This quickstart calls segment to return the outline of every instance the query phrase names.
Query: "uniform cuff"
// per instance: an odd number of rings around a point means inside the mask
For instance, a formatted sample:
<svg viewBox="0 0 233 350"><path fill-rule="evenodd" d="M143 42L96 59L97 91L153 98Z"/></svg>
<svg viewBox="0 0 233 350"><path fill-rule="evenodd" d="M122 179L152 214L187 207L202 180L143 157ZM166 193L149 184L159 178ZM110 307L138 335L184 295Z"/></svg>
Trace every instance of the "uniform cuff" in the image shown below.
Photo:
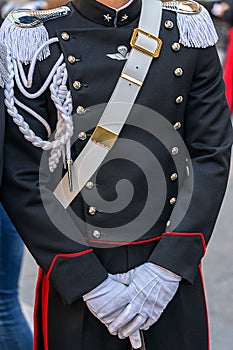
<svg viewBox="0 0 233 350"><path fill-rule="evenodd" d="M193 284L197 273L200 262L206 251L206 246L203 234L201 233L187 233L171 232L167 232L162 235L162 237L160 241L152 253L148 261L154 263L163 267L171 271L185 279L190 283Z"/></svg>
<svg viewBox="0 0 233 350"><path fill-rule="evenodd" d="M72 254L60 254L55 256L47 274L47 276L53 285L61 296L65 304L71 304L76 301L80 298L85 294L96 287L104 281L109 275L94 253L92 249L88 249L88 250Z"/></svg>

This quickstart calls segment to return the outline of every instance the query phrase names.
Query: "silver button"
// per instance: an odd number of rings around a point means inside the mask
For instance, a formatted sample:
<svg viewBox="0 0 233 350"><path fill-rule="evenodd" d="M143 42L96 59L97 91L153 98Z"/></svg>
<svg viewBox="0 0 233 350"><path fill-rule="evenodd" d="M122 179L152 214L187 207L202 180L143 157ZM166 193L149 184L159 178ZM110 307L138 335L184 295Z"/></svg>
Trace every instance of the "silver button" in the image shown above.
<svg viewBox="0 0 233 350"><path fill-rule="evenodd" d="M61 34L61 38L66 41L70 39L70 35L66 32L64 32Z"/></svg>
<svg viewBox="0 0 233 350"><path fill-rule="evenodd" d="M176 198L174 197L170 199L170 203L171 205L175 205L176 201Z"/></svg>
<svg viewBox="0 0 233 350"><path fill-rule="evenodd" d="M80 132L78 136L78 139L82 141L86 140L87 136L88 135L84 132Z"/></svg>
<svg viewBox="0 0 233 350"><path fill-rule="evenodd" d="M96 207L92 206L90 207L89 207L88 211L90 215L95 215L97 211Z"/></svg>
<svg viewBox="0 0 233 350"><path fill-rule="evenodd" d="M184 98L183 97L181 94L180 97L179 95L176 99L176 102L177 104L181 104L182 103Z"/></svg>
<svg viewBox="0 0 233 350"><path fill-rule="evenodd" d="M179 67L180 68L176 68L174 71L174 73L177 77L181 77L183 74L183 69Z"/></svg>
<svg viewBox="0 0 233 350"><path fill-rule="evenodd" d="M167 20L164 25L165 25L165 28L170 29L172 29L174 27L174 23L172 22L173 21Z"/></svg>
<svg viewBox="0 0 233 350"><path fill-rule="evenodd" d="M174 129L177 130L179 130L180 129L182 125L181 122L176 122L174 125Z"/></svg>
<svg viewBox="0 0 233 350"><path fill-rule="evenodd" d="M180 51L181 46L180 45L178 42L174 42L172 45L172 50L177 52Z"/></svg>
<svg viewBox="0 0 233 350"><path fill-rule="evenodd" d="M88 182L87 182L85 186L86 186L86 188L90 190L94 188L94 183L90 181Z"/></svg>
<svg viewBox="0 0 233 350"><path fill-rule="evenodd" d="M177 180L178 176L178 174L177 173L173 173L170 178L171 178L172 182L173 181Z"/></svg>
<svg viewBox="0 0 233 350"><path fill-rule="evenodd" d="M177 147L173 147L172 150L172 155L177 155L179 152L179 148Z"/></svg>
<svg viewBox="0 0 233 350"><path fill-rule="evenodd" d="M97 230L94 230L92 234L94 238L99 239L101 236L101 232Z"/></svg>
<svg viewBox="0 0 233 350"><path fill-rule="evenodd" d="M171 223L171 221L169 220L166 225L168 229L170 227Z"/></svg>
<svg viewBox="0 0 233 350"><path fill-rule="evenodd" d="M85 113L85 108L82 106L78 106L76 110L77 114L81 114L80 115Z"/></svg>
<svg viewBox="0 0 233 350"><path fill-rule="evenodd" d="M69 63L74 64L76 61L76 57L71 55L69 55L68 58L67 57Z"/></svg>
<svg viewBox="0 0 233 350"><path fill-rule="evenodd" d="M79 90L82 86L81 82L79 81L74 81L73 83L73 87L77 90Z"/></svg>

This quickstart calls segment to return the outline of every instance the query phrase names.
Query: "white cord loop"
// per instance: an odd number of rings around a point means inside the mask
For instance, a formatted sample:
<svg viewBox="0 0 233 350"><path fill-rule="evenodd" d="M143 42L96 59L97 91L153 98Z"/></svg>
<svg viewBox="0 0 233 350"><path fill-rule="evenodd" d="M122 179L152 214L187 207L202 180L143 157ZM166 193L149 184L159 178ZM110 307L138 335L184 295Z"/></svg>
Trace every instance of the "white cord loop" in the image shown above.
<svg viewBox="0 0 233 350"><path fill-rule="evenodd" d="M30 64L30 65L27 79L23 68L22 62L19 60L18 59L16 60L20 74L22 80L25 87L27 88L31 88L33 80L33 77L35 69L36 64L38 60L38 56L39 56L41 52L45 47L57 42L59 42L59 39L56 37L48 40L37 50Z"/></svg>
<svg viewBox="0 0 233 350"><path fill-rule="evenodd" d="M64 57L62 53L61 55L49 74L42 87L35 93L29 93L23 86L20 79L18 67L18 61L14 59L13 60L13 68L15 73L15 77L16 83L21 93L26 97L30 99L35 99L42 95L48 87L55 73L58 68L62 63L64 59ZM25 74L24 76L22 76L23 83L27 83L24 85L27 87L28 84L26 80Z"/></svg>

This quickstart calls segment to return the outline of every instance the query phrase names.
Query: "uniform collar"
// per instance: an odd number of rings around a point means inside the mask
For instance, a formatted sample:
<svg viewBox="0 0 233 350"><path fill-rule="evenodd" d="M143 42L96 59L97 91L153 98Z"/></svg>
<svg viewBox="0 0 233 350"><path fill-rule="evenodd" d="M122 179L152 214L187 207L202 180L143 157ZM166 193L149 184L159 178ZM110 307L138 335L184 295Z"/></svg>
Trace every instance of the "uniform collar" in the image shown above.
<svg viewBox="0 0 233 350"><path fill-rule="evenodd" d="M103 25L110 26L120 26L128 24L132 22L139 16L141 9L141 0L135 0L127 6L125 8L117 10L110 7L104 5L100 3L95 0L72 0L73 4L82 15L95 22Z"/></svg>

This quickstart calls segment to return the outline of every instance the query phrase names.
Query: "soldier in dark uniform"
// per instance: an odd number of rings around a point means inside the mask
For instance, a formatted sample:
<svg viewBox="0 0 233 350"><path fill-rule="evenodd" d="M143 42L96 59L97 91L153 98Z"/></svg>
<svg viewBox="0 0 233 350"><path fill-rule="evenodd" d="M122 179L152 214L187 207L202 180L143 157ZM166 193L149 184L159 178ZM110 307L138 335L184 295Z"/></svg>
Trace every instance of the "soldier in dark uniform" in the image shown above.
<svg viewBox="0 0 233 350"><path fill-rule="evenodd" d="M232 134L219 61L214 45L217 39L213 25L205 9L194 1L164 3L160 19L161 2L155 1L116 1L74 0L63 7L47 12L12 12L2 27L2 37L8 47L7 63L11 80L5 84L6 106L8 110L3 193L3 202L14 223L40 267L35 306L35 350L88 350L92 349L123 350L142 347L151 350L207 350L209 346L208 321L201 272L201 261L215 224L227 184ZM123 178L132 184L134 190L131 199L116 212L110 211L119 194L127 192L126 187L117 187ZM76 160L83 156L80 168L85 184L77 191ZM134 102L140 107L122 123L121 117ZM149 178L157 162L162 170L152 180L155 189L151 192ZM150 151L146 157L139 156L141 148L124 146L125 139L132 145L139 144ZM191 193L190 199L182 217L177 222L177 214ZM61 159L65 160L68 175L60 176ZM150 215L137 221L148 202ZM157 206L162 197L164 205L158 216ZM106 114L113 100L117 102L117 107ZM66 190L64 197L59 191L61 183ZM182 142L186 145L190 156L186 156ZM153 136L152 128L159 129L159 133ZM107 124L99 122L102 113ZM144 168L140 167L135 160L143 161ZM130 222L137 222L130 233ZM165 193L158 193L163 186L167 187ZM113 126L121 124L122 128L116 131ZM139 28L132 39L134 28ZM101 202L108 203L104 210ZM141 234L132 231L140 228ZM157 161L150 161L152 155ZM193 173L191 188L189 182Z"/></svg>

